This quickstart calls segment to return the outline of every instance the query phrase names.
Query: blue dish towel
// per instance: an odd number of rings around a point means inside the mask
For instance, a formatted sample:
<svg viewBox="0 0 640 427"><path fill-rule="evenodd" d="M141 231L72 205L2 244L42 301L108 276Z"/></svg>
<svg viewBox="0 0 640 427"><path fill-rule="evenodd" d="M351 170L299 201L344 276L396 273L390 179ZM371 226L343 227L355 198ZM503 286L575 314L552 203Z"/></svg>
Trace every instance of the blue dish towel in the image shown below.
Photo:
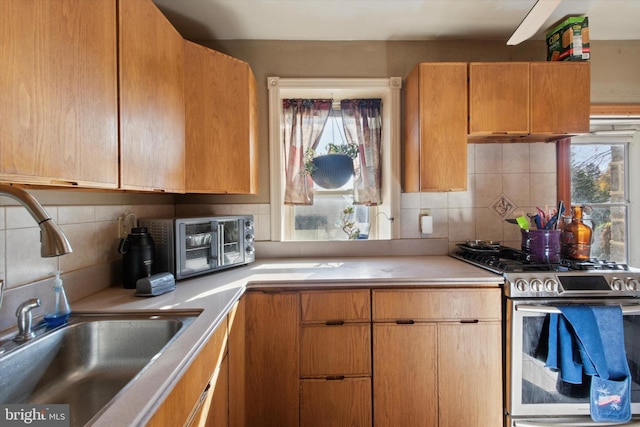
<svg viewBox="0 0 640 427"><path fill-rule="evenodd" d="M590 407L592 419L597 422L625 422L631 418L630 386L630 374L625 351L622 312L619 306L599 306L574 305L559 307L562 314L551 314L549 326L549 349L546 366L554 370L558 370L562 380L574 384L581 384L583 373L592 376Z"/></svg>

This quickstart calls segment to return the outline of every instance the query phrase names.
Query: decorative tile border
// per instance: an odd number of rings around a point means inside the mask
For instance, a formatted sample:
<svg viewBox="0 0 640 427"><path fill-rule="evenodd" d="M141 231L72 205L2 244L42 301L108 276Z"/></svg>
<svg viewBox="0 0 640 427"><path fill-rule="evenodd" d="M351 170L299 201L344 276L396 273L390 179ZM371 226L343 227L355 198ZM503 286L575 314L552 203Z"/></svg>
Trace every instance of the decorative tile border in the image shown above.
<svg viewBox="0 0 640 427"><path fill-rule="evenodd" d="M491 212L498 216L503 220L513 213L517 207L503 192L491 205L490 208Z"/></svg>

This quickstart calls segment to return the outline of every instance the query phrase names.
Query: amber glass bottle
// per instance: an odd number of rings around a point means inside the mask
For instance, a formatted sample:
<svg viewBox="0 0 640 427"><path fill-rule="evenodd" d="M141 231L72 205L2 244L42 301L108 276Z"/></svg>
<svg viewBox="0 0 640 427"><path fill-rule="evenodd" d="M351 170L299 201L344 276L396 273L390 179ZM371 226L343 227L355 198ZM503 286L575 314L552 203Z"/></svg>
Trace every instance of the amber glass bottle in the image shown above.
<svg viewBox="0 0 640 427"><path fill-rule="evenodd" d="M590 260L590 250L592 239L592 229L583 222L583 206L572 206L572 221L563 228L562 239L562 253L564 258L579 260Z"/></svg>

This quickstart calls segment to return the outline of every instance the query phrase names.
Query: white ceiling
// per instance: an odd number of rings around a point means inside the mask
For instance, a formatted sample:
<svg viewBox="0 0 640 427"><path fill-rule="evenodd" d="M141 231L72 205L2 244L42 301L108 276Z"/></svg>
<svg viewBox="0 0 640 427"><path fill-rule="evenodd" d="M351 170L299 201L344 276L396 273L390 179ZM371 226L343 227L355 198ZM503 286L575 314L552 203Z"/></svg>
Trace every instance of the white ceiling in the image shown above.
<svg viewBox="0 0 640 427"><path fill-rule="evenodd" d="M536 0L154 0L185 38L193 40L232 40L236 39L259 40L410 40L465 39L507 40L534 4ZM590 37L594 40L640 40L640 0L563 0L557 9L533 38L542 40L548 28L567 15L585 15L589 17Z"/></svg>

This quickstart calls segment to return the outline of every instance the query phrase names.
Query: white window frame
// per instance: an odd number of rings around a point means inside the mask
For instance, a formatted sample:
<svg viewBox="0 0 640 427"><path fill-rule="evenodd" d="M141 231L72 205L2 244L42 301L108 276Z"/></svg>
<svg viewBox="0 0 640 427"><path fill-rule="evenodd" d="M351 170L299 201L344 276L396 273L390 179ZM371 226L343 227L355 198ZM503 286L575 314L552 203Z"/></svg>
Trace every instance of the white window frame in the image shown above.
<svg viewBox="0 0 640 427"><path fill-rule="evenodd" d="M286 220L293 215L285 215L285 211L288 207L283 204L284 184L284 167L281 147L282 99L291 98L323 98L327 99L370 98L381 98L383 105L383 181L382 186L383 204L377 207L377 212L373 215L372 222L378 220L392 218L389 235L379 235L378 240L400 238L400 201L401 193L400 172L401 157L400 150L400 118L401 114L400 95L402 81L401 77L381 78L290 78L268 77L267 81L269 92L269 115L270 175L271 241L284 241L287 227L293 227Z"/></svg>
<svg viewBox="0 0 640 427"><path fill-rule="evenodd" d="M627 155L625 165L625 184L628 210L627 215L627 233L626 237L627 251L627 264L633 267L640 268L640 241L631 237L640 235L640 184L640 168L636 167L640 159L640 117L591 116L591 133L584 135L580 135L572 138L572 143L578 144L583 143L617 143L626 145Z"/></svg>

